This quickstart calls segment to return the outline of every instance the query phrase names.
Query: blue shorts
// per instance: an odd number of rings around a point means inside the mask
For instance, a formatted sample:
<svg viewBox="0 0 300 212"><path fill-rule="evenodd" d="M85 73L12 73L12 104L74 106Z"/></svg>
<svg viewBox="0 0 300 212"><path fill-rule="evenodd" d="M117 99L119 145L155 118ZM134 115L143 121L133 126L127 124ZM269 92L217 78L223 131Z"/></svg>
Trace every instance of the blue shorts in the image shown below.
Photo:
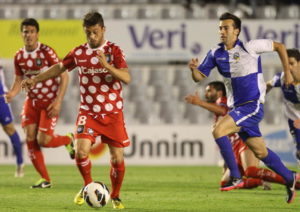
<svg viewBox="0 0 300 212"><path fill-rule="evenodd" d="M11 112L9 104L6 103L4 99L4 97L0 97L0 123L5 126L5 125L10 124L13 120L12 112Z"/></svg>
<svg viewBox="0 0 300 212"><path fill-rule="evenodd" d="M250 137L261 137L262 135L259 128L259 123L263 118L264 112L263 108L263 104L262 104L257 101L253 101L240 106L238 106L232 109L229 113L229 114L234 120L237 126L241 127L241 129L238 133L243 140L245 141Z"/></svg>

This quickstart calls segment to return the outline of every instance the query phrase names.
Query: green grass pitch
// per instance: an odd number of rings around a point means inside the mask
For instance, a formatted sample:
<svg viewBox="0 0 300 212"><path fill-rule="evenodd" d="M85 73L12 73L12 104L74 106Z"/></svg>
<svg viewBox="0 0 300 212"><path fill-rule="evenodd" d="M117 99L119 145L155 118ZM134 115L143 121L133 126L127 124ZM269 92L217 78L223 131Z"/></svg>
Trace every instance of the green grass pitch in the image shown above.
<svg viewBox="0 0 300 212"><path fill-rule="evenodd" d="M212 211L223 212L258 212L263 211L270 212L283 211L287 212L294 211L300 211L300 192L292 204L285 203L285 187L273 183L271 191L264 191L261 187L250 190L246 190L240 189L227 192L219 192L220 167L173 166L128 166L127 168L121 196L126 208L122 211L135 212L208 212ZM29 186L38 180L38 176L31 165L25 166L25 177L19 179L13 178L14 166L0 165L0 212L18 211L23 212L27 211L32 212L36 211L45 212L51 211L56 212L63 211L67 212L80 211L113 211L111 203L101 209L96 209L90 208L86 203L82 206L78 206L73 203L73 197L78 192L82 185L82 180L75 166L48 166L48 170L52 179L53 185L52 189L29 189ZM92 172L94 180L102 181L110 187L109 175L109 166L94 166Z"/></svg>

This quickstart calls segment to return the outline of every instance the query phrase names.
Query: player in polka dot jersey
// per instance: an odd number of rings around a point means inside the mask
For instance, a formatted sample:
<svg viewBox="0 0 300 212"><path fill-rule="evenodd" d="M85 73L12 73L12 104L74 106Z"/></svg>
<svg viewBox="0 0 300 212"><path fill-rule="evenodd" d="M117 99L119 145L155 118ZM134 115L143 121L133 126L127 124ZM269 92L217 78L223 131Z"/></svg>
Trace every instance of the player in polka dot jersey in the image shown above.
<svg viewBox="0 0 300 212"><path fill-rule="evenodd" d="M54 128L56 124L61 105L68 83L68 77L67 73L63 73L55 78L42 81L38 83L33 87L28 90L22 113L22 126L24 129L26 136L26 142L28 149L30 158L36 170L42 178L30 188L47 188L51 187L51 182L44 160L40 146L51 148L57 147L65 145L70 154L71 158L74 158L75 153L72 147L72 141L73 139L71 134L64 136L54 134ZM45 70L49 67L59 62L58 58L54 50L50 47L41 43L38 41L39 29L39 24L35 19L29 18L22 21L20 29L24 44L24 47L17 51L14 59L15 71L15 79L12 87L5 96L9 103L21 90L21 83L24 78L28 78L29 79Z"/></svg>
<svg viewBox="0 0 300 212"><path fill-rule="evenodd" d="M102 16L97 12L90 12L84 16L83 25L84 30L87 39L87 43L80 45L69 52L62 62L53 66L45 72L33 78L23 81L22 86L28 88L35 86L40 82L56 76L67 70L70 71L77 70L79 77L81 100L80 108L77 120L76 142L75 146L76 152L76 164L84 180L84 186L92 182L91 171L91 162L89 158L90 149L97 136L101 136L102 142L108 144L110 152L111 164L110 177L112 186L111 195L112 202L115 209L123 209L124 206L119 197L125 171L123 148L128 146L130 143L125 127L123 115L122 83L128 84L131 79L125 59L121 49L113 43L104 39L105 28ZM74 197L74 202L79 205L84 203L82 188L79 193Z"/></svg>

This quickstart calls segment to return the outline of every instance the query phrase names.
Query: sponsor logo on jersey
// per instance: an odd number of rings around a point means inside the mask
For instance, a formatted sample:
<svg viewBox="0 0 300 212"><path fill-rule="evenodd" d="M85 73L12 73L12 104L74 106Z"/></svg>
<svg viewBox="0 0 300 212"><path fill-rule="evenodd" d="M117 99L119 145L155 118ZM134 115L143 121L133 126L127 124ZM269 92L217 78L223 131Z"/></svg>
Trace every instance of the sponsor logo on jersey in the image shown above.
<svg viewBox="0 0 300 212"><path fill-rule="evenodd" d="M83 132L84 130L84 125L78 125L77 130L78 135L79 134Z"/></svg>
<svg viewBox="0 0 300 212"><path fill-rule="evenodd" d="M41 67L42 65L42 59L40 58L36 58L35 61L36 66Z"/></svg>
<svg viewBox="0 0 300 212"><path fill-rule="evenodd" d="M226 60L226 57L218 57L220 58L216 58L216 60Z"/></svg>
<svg viewBox="0 0 300 212"><path fill-rule="evenodd" d="M22 69L22 71L25 75L26 76L36 75L40 73L40 70L30 70Z"/></svg>
<svg viewBox="0 0 300 212"><path fill-rule="evenodd" d="M89 74L93 75L99 73L108 73L108 71L106 69L102 68L87 68L83 66L80 66L79 73L82 74Z"/></svg>

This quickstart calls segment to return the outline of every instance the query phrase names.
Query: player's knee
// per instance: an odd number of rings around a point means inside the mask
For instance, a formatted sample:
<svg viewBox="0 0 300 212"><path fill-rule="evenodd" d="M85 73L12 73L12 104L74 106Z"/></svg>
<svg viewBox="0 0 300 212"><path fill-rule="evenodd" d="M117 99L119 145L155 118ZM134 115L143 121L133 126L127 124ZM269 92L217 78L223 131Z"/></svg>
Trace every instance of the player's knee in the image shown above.
<svg viewBox="0 0 300 212"><path fill-rule="evenodd" d="M253 151L255 155L258 159L262 159L266 157L268 153L266 153L268 152L263 149L258 149L260 150L255 150Z"/></svg>
<svg viewBox="0 0 300 212"><path fill-rule="evenodd" d="M38 133L37 140L38 144L41 146L43 146L49 143L51 139L52 138L43 133Z"/></svg>
<svg viewBox="0 0 300 212"><path fill-rule="evenodd" d="M214 126L212 132L213 136L215 137L213 138L218 138L224 136L222 133L224 131L220 128L222 127L220 127L217 125L218 126Z"/></svg>
<svg viewBox="0 0 300 212"><path fill-rule="evenodd" d="M76 154L75 158L76 156L76 158L80 158L80 159L88 157L88 153L85 151L81 149L77 149Z"/></svg>
<svg viewBox="0 0 300 212"><path fill-rule="evenodd" d="M9 136L13 135L15 132L16 131L13 125L12 124L8 124L8 125L3 126L3 129L5 133Z"/></svg>

